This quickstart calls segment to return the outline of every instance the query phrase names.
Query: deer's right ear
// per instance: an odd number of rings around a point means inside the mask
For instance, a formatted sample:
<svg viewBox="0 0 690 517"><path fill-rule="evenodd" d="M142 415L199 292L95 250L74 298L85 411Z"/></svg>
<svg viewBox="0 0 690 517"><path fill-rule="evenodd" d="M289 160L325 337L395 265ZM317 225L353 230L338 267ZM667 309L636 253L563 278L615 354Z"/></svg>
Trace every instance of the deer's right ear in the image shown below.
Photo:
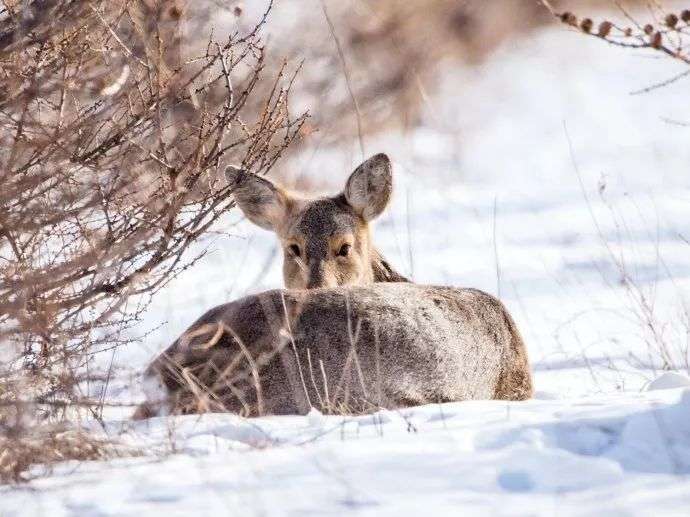
<svg viewBox="0 0 690 517"><path fill-rule="evenodd" d="M368 221L378 217L383 211L389 202L392 191L392 170L391 163L387 155L381 153L371 157L356 168L347 181L344 193L348 203Z"/></svg>
<svg viewBox="0 0 690 517"><path fill-rule="evenodd" d="M225 172L226 179L232 188L232 192L236 203L248 219L258 226L268 230L275 231L286 216L288 200L287 194L268 180L237 167L231 165L226 167Z"/></svg>

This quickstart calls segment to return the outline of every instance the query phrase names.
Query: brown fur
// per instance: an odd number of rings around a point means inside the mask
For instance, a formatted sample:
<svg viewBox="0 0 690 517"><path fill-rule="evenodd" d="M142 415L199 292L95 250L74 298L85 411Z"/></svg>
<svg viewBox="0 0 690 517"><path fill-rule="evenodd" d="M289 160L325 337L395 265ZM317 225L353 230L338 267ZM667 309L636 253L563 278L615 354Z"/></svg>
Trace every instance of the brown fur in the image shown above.
<svg viewBox="0 0 690 517"><path fill-rule="evenodd" d="M148 385L163 387L136 413L138 418L164 413L229 411L245 415L306 413L311 406L330 413L361 413L381 408L397 408L421 404L476 399L526 400L532 394L531 376L524 344L504 306L496 298L477 290L398 283L382 283L366 287L316 289L308 291L275 290L252 296L210 310L150 365L147 371Z"/></svg>

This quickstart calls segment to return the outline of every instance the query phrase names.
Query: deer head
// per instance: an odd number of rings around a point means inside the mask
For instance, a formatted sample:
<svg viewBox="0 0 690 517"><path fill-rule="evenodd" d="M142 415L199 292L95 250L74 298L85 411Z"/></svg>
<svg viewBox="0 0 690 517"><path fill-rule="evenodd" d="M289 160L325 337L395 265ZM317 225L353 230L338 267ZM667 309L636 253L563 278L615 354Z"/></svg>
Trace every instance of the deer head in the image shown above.
<svg viewBox="0 0 690 517"><path fill-rule="evenodd" d="M284 252L283 274L286 288L305 289L346 285L364 285L379 281L405 281L406 279L393 270L375 249L371 241L370 222L380 215L388 204L392 191L392 171L390 159L384 154L377 154L364 162L353 171L341 193L331 197L307 198L293 194L265 179L232 166L226 168L226 178L232 187L236 203L250 221L276 234Z"/></svg>

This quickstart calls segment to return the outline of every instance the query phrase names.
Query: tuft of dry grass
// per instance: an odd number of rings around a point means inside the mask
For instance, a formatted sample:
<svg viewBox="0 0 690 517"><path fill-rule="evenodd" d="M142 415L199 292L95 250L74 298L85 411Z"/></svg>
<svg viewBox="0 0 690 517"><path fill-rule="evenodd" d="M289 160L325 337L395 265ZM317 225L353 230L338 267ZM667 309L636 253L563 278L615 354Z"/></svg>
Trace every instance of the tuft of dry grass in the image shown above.
<svg viewBox="0 0 690 517"><path fill-rule="evenodd" d="M33 429L29 432L14 436L0 435L0 483L12 483L25 482L38 475L49 471L57 463L71 460L80 461L100 460L126 454L131 456L138 454L131 450L127 451L111 440L96 437L92 432L77 428L70 428L64 425L58 426L43 426Z"/></svg>
<svg viewBox="0 0 690 517"><path fill-rule="evenodd" d="M619 16L616 20L606 17L597 21L587 16L583 17L567 9L557 9L559 2L541 0L542 5L560 22L586 36L594 37L614 46L634 50L649 50L686 65L690 66L690 9L669 10L662 3L651 0L628 2L617 0L611 2ZM565 132L574 168L595 227L611 261L618 271L632 315L639 324L641 334L647 347L647 358L642 358L630 353L630 358L636 367L650 367L656 371L657 365L663 370L690 370L690 312L681 292L677 298L677 313L671 322L660 317L655 307L655 286L648 290L639 284L629 270L623 255L614 252L612 245L605 237L593 212L578 170L566 127ZM690 77L690 67L678 74L654 83L630 94L644 94ZM611 213L618 236L624 233L621 227L626 225L620 222L612 206L606 200L603 189L600 189L600 197ZM674 279L663 260L659 257L659 264L669 280ZM635 4L635 12L631 8L631 4Z"/></svg>

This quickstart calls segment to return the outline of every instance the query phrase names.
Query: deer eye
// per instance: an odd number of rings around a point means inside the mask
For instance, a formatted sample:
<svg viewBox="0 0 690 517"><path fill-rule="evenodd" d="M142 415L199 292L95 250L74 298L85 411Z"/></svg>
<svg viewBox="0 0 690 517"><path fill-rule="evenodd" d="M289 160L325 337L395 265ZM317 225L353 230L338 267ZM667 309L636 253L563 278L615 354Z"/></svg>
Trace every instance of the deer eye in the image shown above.
<svg viewBox="0 0 690 517"><path fill-rule="evenodd" d="M346 243L342 245L338 251L337 256L344 257L348 256L349 253L352 245Z"/></svg>
<svg viewBox="0 0 690 517"><path fill-rule="evenodd" d="M291 255L298 258L301 256L301 252L299 246L296 244L292 244L288 246L288 249Z"/></svg>

